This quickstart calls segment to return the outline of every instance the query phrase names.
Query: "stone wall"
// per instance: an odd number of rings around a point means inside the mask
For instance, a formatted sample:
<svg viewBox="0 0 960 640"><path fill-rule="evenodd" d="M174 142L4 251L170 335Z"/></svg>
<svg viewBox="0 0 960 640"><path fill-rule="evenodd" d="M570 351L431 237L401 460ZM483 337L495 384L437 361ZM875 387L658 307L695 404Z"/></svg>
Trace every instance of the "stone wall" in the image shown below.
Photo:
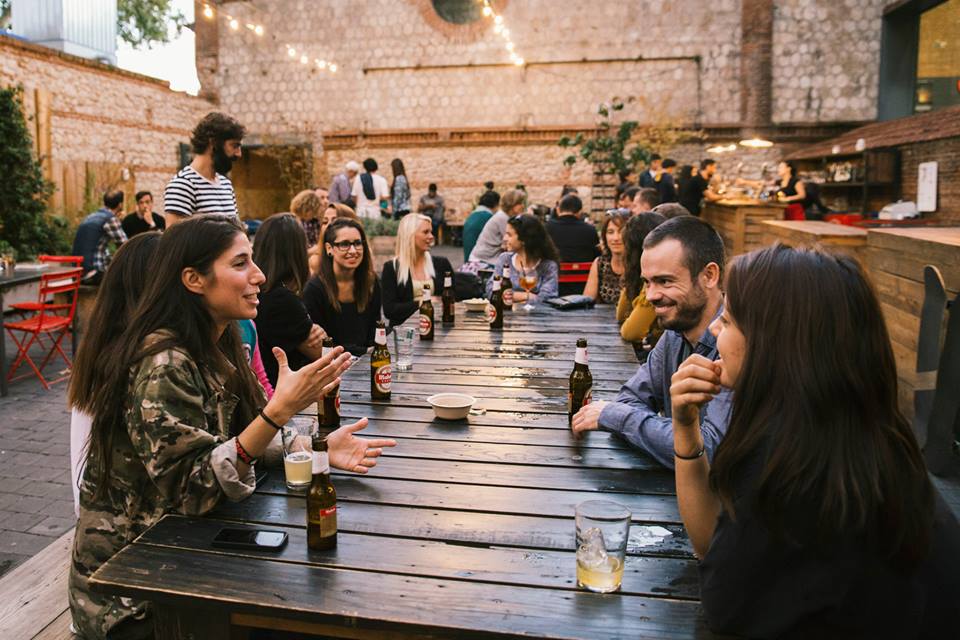
<svg viewBox="0 0 960 640"><path fill-rule="evenodd" d="M101 189L122 188L127 193L142 189L151 190L155 196L157 210L162 211L162 189L178 167L178 143L189 141L189 133L197 121L213 108L209 102L170 90L164 82L0 35L0 83L7 85L23 84L29 125L39 139L37 146L47 175L58 187L52 201L52 209L73 217L81 213L88 192L93 191L94 200L99 200ZM129 179L124 179L123 168L129 170ZM133 203L125 203L132 211Z"/></svg>

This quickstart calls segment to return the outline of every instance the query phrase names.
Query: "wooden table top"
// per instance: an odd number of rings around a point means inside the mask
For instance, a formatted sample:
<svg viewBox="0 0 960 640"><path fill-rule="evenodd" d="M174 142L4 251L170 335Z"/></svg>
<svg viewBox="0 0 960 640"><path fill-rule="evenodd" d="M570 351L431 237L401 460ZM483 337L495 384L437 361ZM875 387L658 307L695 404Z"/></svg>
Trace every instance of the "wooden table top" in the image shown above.
<svg viewBox="0 0 960 640"><path fill-rule="evenodd" d="M172 607L190 606L230 612L233 622L292 629L319 629L326 635L390 637L710 638L699 604L697 567L678 513L673 474L608 432L592 432L577 441L567 427L566 397L577 337L588 338L596 397L610 399L638 365L631 346L620 340L612 306L564 313L544 308L531 313L508 312L503 332L491 332L480 313L469 313L459 304L454 328L437 325L434 343L417 341L412 371L394 371L392 397L388 404L370 401L368 359L363 357L346 375L341 388L344 424L365 415L371 422L362 435L394 437L398 441L368 476L333 472L338 498L338 547L323 553L306 549L305 496L286 489L282 469L272 470L251 498L239 503L225 503L204 519L169 515L102 567L93 580L102 589ZM592 594L576 587L574 506L587 499L611 499L628 507L633 515L622 589L618 594ZM241 523L285 530L290 543L280 553L212 550L209 543L222 526ZM473 394L482 413L453 423L435 419L425 397L442 390Z"/></svg>
<svg viewBox="0 0 960 640"><path fill-rule="evenodd" d="M820 221L797 221L769 220L762 223L773 227L799 232L806 233L820 237L861 237L865 239L867 235L867 231L862 228Z"/></svg>

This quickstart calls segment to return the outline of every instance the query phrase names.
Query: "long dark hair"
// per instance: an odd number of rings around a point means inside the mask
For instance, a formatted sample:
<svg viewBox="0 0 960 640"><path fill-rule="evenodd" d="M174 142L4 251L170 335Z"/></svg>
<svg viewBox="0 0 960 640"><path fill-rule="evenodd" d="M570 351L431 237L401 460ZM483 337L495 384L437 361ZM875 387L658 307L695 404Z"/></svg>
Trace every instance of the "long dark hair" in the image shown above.
<svg viewBox="0 0 960 640"><path fill-rule="evenodd" d="M623 238L625 251L624 256L624 285L628 301L633 301L639 294L643 286L641 268L641 260L643 248L643 243L648 233L666 220L662 215L651 212L645 212L630 218L627 223L623 232Z"/></svg>
<svg viewBox="0 0 960 640"><path fill-rule="evenodd" d="M254 259L267 280L261 288L265 292L271 291L277 286L286 286L297 295L301 294L309 277L308 258L306 248L306 235L297 217L290 213L279 213L271 216L260 226L254 238Z"/></svg>
<svg viewBox="0 0 960 640"><path fill-rule="evenodd" d="M332 307L339 312L341 308L338 298L338 288L333 265L333 259L327 252L326 245L335 242L337 233L340 229L351 228L357 230L363 243L363 258L354 273L354 299L359 312L363 312L372 298L376 278L369 246L363 226L354 219L346 218L337 218L327 226L322 242L324 247L321 253L320 271L317 278L324 289Z"/></svg>
<svg viewBox="0 0 960 640"><path fill-rule="evenodd" d="M391 183L390 190L391 199L393 198L395 189L396 180L398 176L403 176L406 178L404 165L401 159L395 158L391 163L391 167L393 175L393 179Z"/></svg>
<svg viewBox="0 0 960 640"><path fill-rule="evenodd" d="M115 438L127 432L123 414L129 395L129 377L133 368L144 359L168 349L184 350L197 365L228 375L232 372L236 376L231 387L240 398L233 422L245 424L254 418L263 400L262 391L247 362L235 323L230 323L216 344L211 339L215 331L214 321L201 296L186 289L181 280L184 269L192 268L205 275L210 274L214 263L244 231L234 217L204 215L189 218L165 231L158 245L150 279L133 314L119 338L95 355L94 365L100 377L90 396L77 404L92 414L93 421L86 467L94 472L96 480L95 496L102 499L110 487ZM159 339L146 341L147 336L164 331Z"/></svg>
<svg viewBox="0 0 960 640"><path fill-rule="evenodd" d="M536 216L528 214L522 214L509 219L508 223L516 232L519 239L523 244L524 251L528 258L535 260L548 260L559 261L558 252L551 238L547 233L543 224Z"/></svg>
<svg viewBox="0 0 960 640"><path fill-rule="evenodd" d="M897 376L889 337L875 293L856 259L815 249L795 249L778 244L734 259L726 276L726 309L746 339L745 357L734 390L730 427L716 454L710 478L726 509L734 515L733 502L742 495L738 479L752 460L763 459L754 506L761 521L779 538L821 547L852 533L898 568L912 567L925 554L932 524L933 496L922 455L907 421L898 409ZM797 514L816 513L812 521L797 523Z"/></svg>
<svg viewBox="0 0 960 640"><path fill-rule="evenodd" d="M73 365L67 401L71 407L93 416L96 390L101 388L107 370L96 367L97 355L104 351L120 336L130 320L146 286L148 276L154 268L156 252L161 236L159 231L141 233L124 243L114 256L100 286L87 326L87 330L81 342Z"/></svg>

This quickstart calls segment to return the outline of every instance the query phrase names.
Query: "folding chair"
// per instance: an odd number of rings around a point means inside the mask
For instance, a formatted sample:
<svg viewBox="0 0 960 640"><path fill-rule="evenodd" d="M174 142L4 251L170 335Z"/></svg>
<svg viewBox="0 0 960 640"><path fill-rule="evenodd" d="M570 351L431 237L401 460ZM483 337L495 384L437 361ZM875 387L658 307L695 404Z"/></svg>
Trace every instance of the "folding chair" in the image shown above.
<svg viewBox="0 0 960 640"><path fill-rule="evenodd" d="M4 327L18 348L18 353L7 376L8 382L29 376L29 373L13 377L24 360L40 380L45 389L49 389L51 384L61 381L69 377L69 373L49 382L43 377L42 370L57 353L62 357L68 368L73 365L61 346L62 340L69 331L75 315L78 298L78 292L83 272L83 268L76 268L71 270L41 275L36 315L22 320L4 323ZM50 340L52 345L39 366L30 357L29 350L36 343L46 350L46 344L39 338L45 334ZM71 293L71 302L67 304L49 304L45 301L60 293ZM57 312L67 311L66 316Z"/></svg>
<svg viewBox="0 0 960 640"><path fill-rule="evenodd" d="M559 275L558 279L559 287L559 295L562 296L582 293L586 282L593 262L561 262L559 266Z"/></svg>

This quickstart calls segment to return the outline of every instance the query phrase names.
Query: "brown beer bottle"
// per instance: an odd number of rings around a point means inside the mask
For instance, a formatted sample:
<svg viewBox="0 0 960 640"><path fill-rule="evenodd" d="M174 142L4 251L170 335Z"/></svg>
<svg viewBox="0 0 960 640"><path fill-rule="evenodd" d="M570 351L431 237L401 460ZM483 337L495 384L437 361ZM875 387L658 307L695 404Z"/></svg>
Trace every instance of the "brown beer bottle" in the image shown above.
<svg viewBox="0 0 960 640"><path fill-rule="evenodd" d="M503 326L503 318L504 312L503 299L501 289L501 280L500 276L494 276L494 280L492 286L492 292L488 303L484 311L491 330L500 330Z"/></svg>
<svg viewBox="0 0 960 640"><path fill-rule="evenodd" d="M331 481L326 433L322 429L312 437L313 460L312 465L312 481L307 496L307 540L309 549L324 550L335 548L337 543L337 508L336 491Z"/></svg>
<svg viewBox="0 0 960 640"><path fill-rule="evenodd" d="M445 275L444 280L444 286L442 294L442 324L454 324L455 320L455 304L456 298L453 283L453 278L452 273L448 271Z"/></svg>
<svg viewBox="0 0 960 640"><path fill-rule="evenodd" d="M501 293L505 290L512 289L511 270L510 264L508 261L503 268L501 282ZM505 311L512 311L512 301L510 302L503 296L503 307Z"/></svg>
<svg viewBox="0 0 960 640"><path fill-rule="evenodd" d="M370 355L371 371L371 400L389 401L391 396L392 373L390 352L387 346L386 329L383 320L377 322L375 337L375 345Z"/></svg>
<svg viewBox="0 0 960 640"><path fill-rule="evenodd" d="M329 393L324 395L322 402L317 402L318 412L318 422L321 430L332 431L340 427L340 388L339 385ZM324 339L322 355L326 355L334 346L333 339L329 336Z"/></svg>
<svg viewBox="0 0 960 640"><path fill-rule="evenodd" d="M431 297L431 290L429 284L425 284L423 288L422 300L419 311L419 331L420 339L426 341L432 341L434 338L434 310Z"/></svg>
<svg viewBox="0 0 960 640"><path fill-rule="evenodd" d="M588 363L587 340L581 337L576 343L575 364L569 379L568 412L568 425L572 425L572 417L584 406L590 403L592 399L592 375L589 369Z"/></svg>

